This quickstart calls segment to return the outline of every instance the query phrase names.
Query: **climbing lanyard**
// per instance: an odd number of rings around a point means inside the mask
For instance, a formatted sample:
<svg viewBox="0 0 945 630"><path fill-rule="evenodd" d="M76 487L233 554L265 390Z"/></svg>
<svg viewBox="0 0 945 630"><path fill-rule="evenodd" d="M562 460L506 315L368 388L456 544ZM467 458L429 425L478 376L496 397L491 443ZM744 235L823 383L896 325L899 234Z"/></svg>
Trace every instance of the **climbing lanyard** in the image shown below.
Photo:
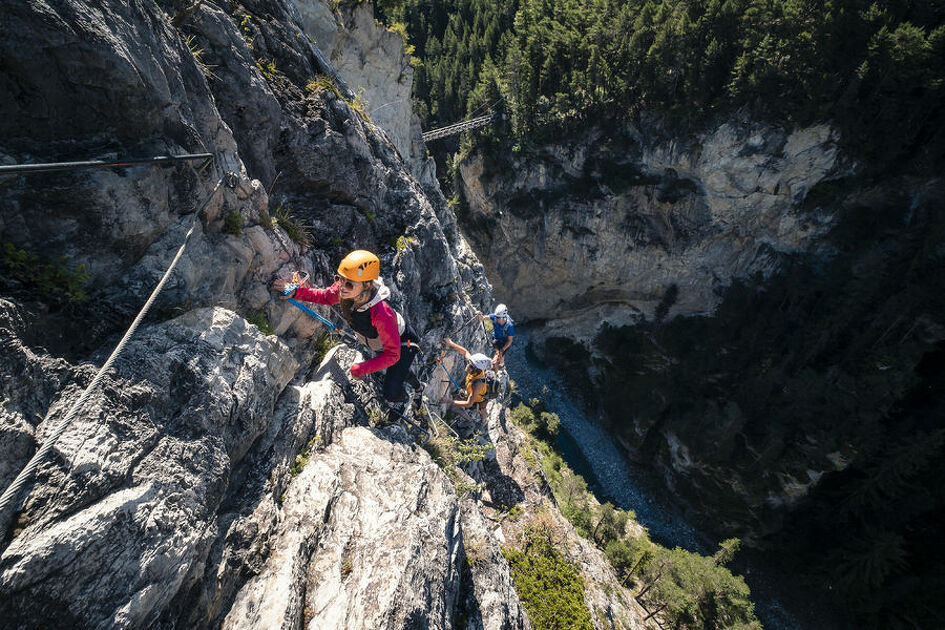
<svg viewBox="0 0 945 630"><path fill-rule="evenodd" d="M449 371L443 364L442 360L438 358L434 358L434 363L442 368L446 373L449 377L456 389L461 391L461 389L456 383ZM419 346L419 345L408 340L404 345L408 348L414 348L421 356L425 356L425 354Z"/></svg>
<svg viewBox="0 0 945 630"><path fill-rule="evenodd" d="M340 335L344 341L350 345L356 346L360 345L356 337L352 334L342 329L326 318L321 316L313 310L293 298L288 298L288 302L320 322L330 329L331 332Z"/></svg>
<svg viewBox="0 0 945 630"><path fill-rule="evenodd" d="M361 345L356 337L352 334L342 329L329 320L295 299L290 297L286 300L291 304L329 328L331 332L338 334L350 346L357 347ZM295 290L307 282L308 275L304 272L294 272L291 284L287 284L281 294L287 296L292 295Z"/></svg>
<svg viewBox="0 0 945 630"><path fill-rule="evenodd" d="M456 390L462 392L463 388L459 386L452 376L449 370L446 368L441 359L436 359L435 361L446 373ZM456 329L452 334L454 335L465 329L476 317L474 314L473 316Z"/></svg>
<svg viewBox="0 0 945 630"><path fill-rule="evenodd" d="M462 391L462 389L456 382L453 378L449 370L446 368L441 359L435 359L435 363L441 367L447 375L454 386L458 391Z"/></svg>

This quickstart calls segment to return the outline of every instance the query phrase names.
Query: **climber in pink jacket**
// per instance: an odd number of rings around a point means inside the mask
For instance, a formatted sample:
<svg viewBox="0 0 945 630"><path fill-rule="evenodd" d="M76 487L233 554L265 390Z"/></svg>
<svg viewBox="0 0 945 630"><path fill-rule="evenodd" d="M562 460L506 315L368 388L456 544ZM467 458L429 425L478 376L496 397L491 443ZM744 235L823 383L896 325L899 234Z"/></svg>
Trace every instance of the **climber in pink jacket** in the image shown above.
<svg viewBox="0 0 945 630"><path fill-rule="evenodd" d="M406 401L405 380L418 392L423 387L409 368L419 349L417 335L407 326L402 316L386 303L390 291L379 277L380 261L373 253L357 249L346 256L339 265L335 281L330 287L322 289L299 288L284 297L325 305L339 306L344 318L363 344L379 354L362 362L353 364L350 369L352 377L358 379L368 374L387 369L382 394L392 403ZM281 293L287 285L287 280L277 279L272 288Z"/></svg>

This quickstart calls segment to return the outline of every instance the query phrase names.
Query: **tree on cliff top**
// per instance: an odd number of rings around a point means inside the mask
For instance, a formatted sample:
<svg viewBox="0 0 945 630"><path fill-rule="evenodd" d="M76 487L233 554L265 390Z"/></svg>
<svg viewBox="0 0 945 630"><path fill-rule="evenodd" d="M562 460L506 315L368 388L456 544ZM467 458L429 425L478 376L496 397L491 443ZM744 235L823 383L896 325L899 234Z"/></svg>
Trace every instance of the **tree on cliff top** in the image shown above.
<svg viewBox="0 0 945 630"><path fill-rule="evenodd" d="M388 21L404 22L419 59L414 93L429 123L450 123L491 102L498 92L511 119L514 141L543 142L607 119L628 119L642 107L679 125L699 127L721 113L743 108L777 123L806 124L829 120L841 129L844 143L870 163L895 166L918 150L923 163L941 161L945 152L945 10L933 0L905 3L868 0L712 0L705 2L650 0L629 3L622 0L518 0L500 4L481 0L378 0L378 13Z"/></svg>

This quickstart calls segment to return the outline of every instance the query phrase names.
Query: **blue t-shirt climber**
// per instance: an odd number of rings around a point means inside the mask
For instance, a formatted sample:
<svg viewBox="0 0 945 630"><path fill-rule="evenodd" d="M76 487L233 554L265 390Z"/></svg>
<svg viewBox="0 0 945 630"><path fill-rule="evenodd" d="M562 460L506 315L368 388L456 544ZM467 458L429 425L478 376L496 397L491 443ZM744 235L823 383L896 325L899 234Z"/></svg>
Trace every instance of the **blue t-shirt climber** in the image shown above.
<svg viewBox="0 0 945 630"><path fill-rule="evenodd" d="M499 304L496 308L494 313L487 315L478 312L478 317L482 322L488 316L493 326L493 345L496 351L492 361L494 369L504 368L504 353L514 340L514 325L508 313L507 307L503 304Z"/></svg>

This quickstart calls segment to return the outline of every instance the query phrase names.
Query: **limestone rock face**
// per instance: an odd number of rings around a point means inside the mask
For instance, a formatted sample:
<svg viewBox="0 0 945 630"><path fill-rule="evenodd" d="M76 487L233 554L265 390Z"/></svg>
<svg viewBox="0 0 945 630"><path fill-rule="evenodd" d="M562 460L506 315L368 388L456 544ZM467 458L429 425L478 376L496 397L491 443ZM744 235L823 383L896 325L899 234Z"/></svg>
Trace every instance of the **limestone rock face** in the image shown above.
<svg viewBox="0 0 945 630"><path fill-rule="evenodd" d="M469 572L468 581L472 583L466 590L468 601L463 602L463 610L472 612L466 625L467 630L482 630L495 628L528 630L532 626L515 592L514 584L508 565L501 553L499 536L495 532L495 527L483 514L483 510L474 499L467 497L460 503L464 552Z"/></svg>
<svg viewBox="0 0 945 630"><path fill-rule="evenodd" d="M190 570L200 563L212 539L209 525L223 497L232 471L268 424L277 395L299 367L286 347L273 337L267 337L233 313L220 309L202 309L145 330L129 343L110 376L57 443L54 456L41 467L0 560L3 618L25 626L45 625L141 627L151 624L168 604ZM33 436L39 441L67 410L90 374L87 366L72 369L71 380Z"/></svg>
<svg viewBox="0 0 945 630"><path fill-rule="evenodd" d="M737 277L771 273L784 255L810 248L829 226L833 218L797 209L811 187L838 168L834 133L825 125L787 132L752 123L729 122L688 143L645 135L641 129L628 129L611 137L594 131L578 143L544 147L538 154L514 158L500 167L474 155L460 166L469 212L464 225L473 248L486 263L499 299L509 304L514 318L549 320L547 333L589 341L603 321L625 325L642 316L651 318L671 284L679 290L669 314L688 314L711 311L719 301L717 291Z"/></svg>
<svg viewBox="0 0 945 630"><path fill-rule="evenodd" d="M404 42L400 35L388 30L374 19L371 3L345 3L334 9L321 0L295 0L305 32L331 61L339 74L354 93L365 100L369 117L384 130L419 182L428 187L436 187L434 160L427 155L422 139L419 119L413 110L412 96L413 70L404 51Z"/></svg>
<svg viewBox="0 0 945 630"><path fill-rule="evenodd" d="M446 477L425 451L388 440L366 428L346 429L330 447L298 474L283 498L282 519L271 541L275 550L259 574L242 587L222 627L229 628L296 628L302 620L308 628L402 628L424 618L431 628L449 628L459 586L461 532L456 497Z"/></svg>

